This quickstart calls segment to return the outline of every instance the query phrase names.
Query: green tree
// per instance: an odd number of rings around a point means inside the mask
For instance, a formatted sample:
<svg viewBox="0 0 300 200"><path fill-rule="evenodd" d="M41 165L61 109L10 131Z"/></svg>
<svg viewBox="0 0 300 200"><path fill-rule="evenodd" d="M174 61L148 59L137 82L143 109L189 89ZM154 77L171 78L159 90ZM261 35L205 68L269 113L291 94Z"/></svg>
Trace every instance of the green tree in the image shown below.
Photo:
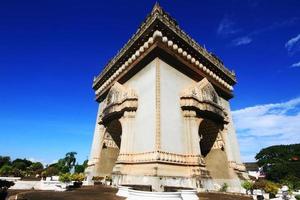
<svg viewBox="0 0 300 200"><path fill-rule="evenodd" d="M0 156L0 168L5 165L11 165L11 160L9 156Z"/></svg>
<svg viewBox="0 0 300 200"><path fill-rule="evenodd" d="M42 173L43 178L44 177L47 177L59 175L60 172L59 169L54 166L49 166L49 167L45 169Z"/></svg>
<svg viewBox="0 0 300 200"><path fill-rule="evenodd" d="M13 161L12 162L12 166L17 169L24 171L32 164L32 162L26 159L18 159L20 158L16 159Z"/></svg>
<svg viewBox="0 0 300 200"><path fill-rule="evenodd" d="M268 147L261 150L256 156L257 162L260 167L262 167L267 179L275 182L279 182L287 177L291 177L300 178L300 144L293 144L291 145L277 145Z"/></svg>
<svg viewBox="0 0 300 200"><path fill-rule="evenodd" d="M39 162L34 162L36 163L32 163L27 169L27 172L31 175L35 175L39 174L39 176L42 172L44 168L43 164Z"/></svg>
<svg viewBox="0 0 300 200"><path fill-rule="evenodd" d="M85 169L83 165L77 165L79 164L75 165L75 173L83 173Z"/></svg>
<svg viewBox="0 0 300 200"><path fill-rule="evenodd" d="M85 160L82 165L78 164L75 165L75 173L83 173L88 166L88 160Z"/></svg>
<svg viewBox="0 0 300 200"><path fill-rule="evenodd" d="M30 169L34 171L37 171L45 169L44 168L43 164L40 162L34 162L36 163L32 163L30 166Z"/></svg>
<svg viewBox="0 0 300 200"><path fill-rule="evenodd" d="M0 171L0 175L3 176L11 176L12 174L13 167L9 165L5 165L1 167Z"/></svg>
<svg viewBox="0 0 300 200"><path fill-rule="evenodd" d="M69 169L70 170L74 165L75 167L76 159L75 155L77 155L77 153L75 152L69 152L67 153L66 154L64 160L66 161L66 165Z"/></svg>

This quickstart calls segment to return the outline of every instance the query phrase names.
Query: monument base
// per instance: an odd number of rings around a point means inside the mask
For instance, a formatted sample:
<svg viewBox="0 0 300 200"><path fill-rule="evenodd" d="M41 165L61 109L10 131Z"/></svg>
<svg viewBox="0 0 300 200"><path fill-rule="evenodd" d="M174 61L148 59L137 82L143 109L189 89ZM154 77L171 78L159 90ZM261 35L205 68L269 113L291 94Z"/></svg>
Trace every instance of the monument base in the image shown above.
<svg viewBox="0 0 300 200"><path fill-rule="evenodd" d="M122 186L137 186L140 188L144 188L144 190L160 191L172 191L180 189L196 189L200 191L207 190L217 190L225 183L229 185L228 191L240 192L241 184L238 177L230 179L213 179L209 177L208 172L205 167L201 166L194 166L174 165L162 163L145 163L141 164L116 164L113 170L112 177L113 185Z"/></svg>

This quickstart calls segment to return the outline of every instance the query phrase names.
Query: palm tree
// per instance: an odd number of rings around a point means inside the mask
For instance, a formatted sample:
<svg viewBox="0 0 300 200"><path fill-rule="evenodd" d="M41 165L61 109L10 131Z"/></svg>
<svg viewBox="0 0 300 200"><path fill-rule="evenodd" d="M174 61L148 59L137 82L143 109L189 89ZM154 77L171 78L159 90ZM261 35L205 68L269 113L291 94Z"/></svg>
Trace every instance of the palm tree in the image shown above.
<svg viewBox="0 0 300 200"><path fill-rule="evenodd" d="M76 160L75 154L76 155L78 154L75 152L69 152L67 153L66 154L64 159L66 162L66 166L70 169L75 166Z"/></svg>

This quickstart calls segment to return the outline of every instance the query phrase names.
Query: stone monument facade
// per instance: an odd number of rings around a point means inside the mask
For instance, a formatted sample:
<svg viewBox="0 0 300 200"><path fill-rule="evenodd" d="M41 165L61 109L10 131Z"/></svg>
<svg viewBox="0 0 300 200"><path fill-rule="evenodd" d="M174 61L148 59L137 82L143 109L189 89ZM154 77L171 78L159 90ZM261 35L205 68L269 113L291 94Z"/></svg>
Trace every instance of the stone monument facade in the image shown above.
<svg viewBox="0 0 300 200"><path fill-rule="evenodd" d="M89 181L95 176L106 177L111 177L114 185L143 185L151 187L155 191L163 191L173 187L183 188L214 189L226 182L232 191L239 191L241 179L245 178L245 169L241 161L239 147L232 119L229 100L233 97L233 86L236 82L235 74L226 68L220 59L210 53L191 38L179 27L176 21L157 4L156 4L150 14L127 43L107 65L98 77L94 79L93 85L99 105L90 157L86 173Z"/></svg>

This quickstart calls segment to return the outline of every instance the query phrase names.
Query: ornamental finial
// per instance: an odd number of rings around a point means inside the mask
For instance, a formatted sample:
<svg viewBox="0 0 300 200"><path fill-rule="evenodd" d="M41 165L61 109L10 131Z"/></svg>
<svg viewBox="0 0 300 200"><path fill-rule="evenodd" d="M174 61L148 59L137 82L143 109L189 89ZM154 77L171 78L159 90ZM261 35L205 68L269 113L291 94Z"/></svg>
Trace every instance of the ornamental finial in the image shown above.
<svg viewBox="0 0 300 200"><path fill-rule="evenodd" d="M152 13L158 12L162 12L162 9L158 2L157 0L152 10Z"/></svg>

